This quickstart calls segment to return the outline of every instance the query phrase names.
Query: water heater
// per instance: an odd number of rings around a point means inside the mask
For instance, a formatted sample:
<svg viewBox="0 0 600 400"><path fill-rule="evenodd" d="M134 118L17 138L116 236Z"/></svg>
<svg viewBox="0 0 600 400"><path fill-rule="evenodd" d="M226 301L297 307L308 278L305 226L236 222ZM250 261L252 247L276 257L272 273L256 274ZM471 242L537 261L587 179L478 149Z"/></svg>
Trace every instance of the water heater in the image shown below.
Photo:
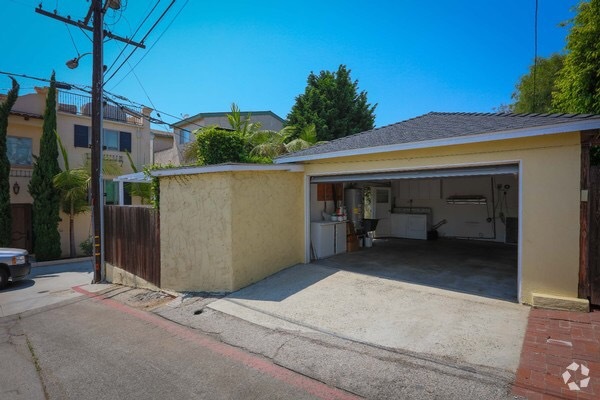
<svg viewBox="0 0 600 400"><path fill-rule="evenodd" d="M363 194L362 189L350 187L345 189L344 193L345 205L347 210L348 218L353 223L355 230L362 228L363 212Z"/></svg>

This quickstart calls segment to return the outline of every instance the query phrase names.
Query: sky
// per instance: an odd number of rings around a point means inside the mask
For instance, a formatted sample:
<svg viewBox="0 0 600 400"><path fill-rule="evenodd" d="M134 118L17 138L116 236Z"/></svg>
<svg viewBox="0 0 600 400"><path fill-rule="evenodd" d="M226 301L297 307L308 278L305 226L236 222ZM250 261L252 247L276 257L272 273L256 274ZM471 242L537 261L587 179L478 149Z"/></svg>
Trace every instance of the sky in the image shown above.
<svg viewBox="0 0 600 400"><path fill-rule="evenodd" d="M510 103L516 82L529 68L534 56L534 28L535 0L441 0L425 2L414 0L378 1L262 1L175 0L172 7L145 40L146 49L138 49L111 80L105 82L105 89L160 111L163 120L172 123L183 117L203 112L229 111L233 101L244 111L270 110L283 118L287 116L297 96L304 92L309 73L337 69L340 64L346 65L371 104L376 104L376 126L384 126L430 112L491 112L500 105ZM93 51L90 39L79 29L36 13L35 8L41 3L44 9L79 20L85 16L90 0L0 0L0 23L3 39L0 71L48 79L54 69L58 81L91 86L92 56L83 56L77 69L71 70L64 65L66 61L80 54ZM120 11L108 11L105 20L106 28L115 34L140 40L172 0L152 1L121 0L123 6ZM558 24L572 18L576 0L539 0L538 25L538 56L544 56L563 51L568 30ZM122 63L124 56L117 58L124 45L111 39L104 44L104 62L108 67L118 60L105 79ZM17 77L23 94L44 83ZM5 92L11 83L7 75L0 75L0 92ZM133 34L157 1L157 5L137 34Z"/></svg>

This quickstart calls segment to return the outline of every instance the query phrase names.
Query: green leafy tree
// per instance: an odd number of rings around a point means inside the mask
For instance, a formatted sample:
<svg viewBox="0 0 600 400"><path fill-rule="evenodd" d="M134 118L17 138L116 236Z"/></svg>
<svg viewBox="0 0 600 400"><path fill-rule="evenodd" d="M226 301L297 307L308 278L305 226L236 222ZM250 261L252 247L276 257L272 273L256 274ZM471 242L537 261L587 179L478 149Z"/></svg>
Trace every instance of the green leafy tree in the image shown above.
<svg viewBox="0 0 600 400"><path fill-rule="evenodd" d="M223 129L216 126L208 126L196 131L196 138L198 149L197 160L200 165L208 165L232 162L246 162L248 157L248 152L246 139L237 132Z"/></svg>
<svg viewBox="0 0 600 400"><path fill-rule="evenodd" d="M82 167L71 169L67 152L58 133L55 130L55 135L63 160L65 169L54 176L53 181L54 186L59 192L62 211L69 216L70 257L76 257L76 249L74 235L74 220L76 215L89 211L88 194L91 181L91 165L90 161L86 159ZM122 170L116 161L104 159L102 165L103 174L108 175L119 175Z"/></svg>
<svg viewBox="0 0 600 400"><path fill-rule="evenodd" d="M10 168L10 163L7 152L7 135L8 119L12 108L18 97L19 85L12 77L12 88L7 94L5 101L0 106L0 247L9 247L11 243L12 229L12 219L10 201L10 186L9 182Z"/></svg>
<svg viewBox="0 0 600 400"><path fill-rule="evenodd" d="M227 116L227 118L232 130L236 132L244 138L248 138L253 134L259 131L262 126L259 122L251 122L251 114L243 115L242 114L238 106L234 103L232 103L231 108L231 112Z"/></svg>
<svg viewBox="0 0 600 400"><path fill-rule="evenodd" d="M314 124L310 124L302 129L298 129L293 126L287 126L279 131L259 131L252 135L249 140L253 148L250 155L266 158L270 161L274 158L281 155L305 149L317 144L324 143L318 141Z"/></svg>
<svg viewBox="0 0 600 400"><path fill-rule="evenodd" d="M318 140L325 141L331 140L374 128L375 116L374 112L377 104L372 106L368 103L366 91L358 91L358 80L352 81L350 75L350 70L341 64L336 72L322 71L316 76L312 71L308 77L305 92L296 97L296 101L287 117L288 124L295 126L301 130L314 123Z"/></svg>
<svg viewBox="0 0 600 400"><path fill-rule="evenodd" d="M81 168L73 169L70 168L67 152L63 145L59 135L55 132L56 139L62 155L65 169L54 176L53 181L54 186L59 190L61 205L63 212L69 215L69 229L70 251L70 257L76 257L76 250L74 234L74 220L76 215L89 210L88 198L87 198L90 175L86 170Z"/></svg>
<svg viewBox="0 0 600 400"><path fill-rule="evenodd" d="M552 95L556 88L556 83L559 72L563 66L565 56L560 54L554 54L547 58L537 57L537 65L532 65L528 73L522 76L516 86L515 91L512 95L514 102L509 107L508 111L519 113L544 113L552 111ZM534 67L535 69L535 80L534 77Z"/></svg>
<svg viewBox="0 0 600 400"><path fill-rule="evenodd" d="M553 97L553 105L556 111L574 113L591 113L600 114L600 0L580 1L577 7L577 14L571 22L571 27L568 35L566 48L567 52L564 62L564 66L558 76L556 84L558 89Z"/></svg>
<svg viewBox="0 0 600 400"><path fill-rule="evenodd" d="M131 196L137 196L141 198L142 204L146 204L150 203L152 195L151 187L150 183L125 183L125 188ZM130 164L131 169L135 173L139 172L133 161L130 153L126 150L126 155Z"/></svg>
<svg viewBox="0 0 600 400"><path fill-rule="evenodd" d="M35 159L32 175L28 188L33 200L33 217L34 251L37 260L41 261L60 258L61 252L60 235L58 231L60 204L60 193L53 183L53 179L60 171L58 160L58 146L55 138L56 124L56 98L55 75L53 71L46 100L42 135L40 141L40 154Z"/></svg>

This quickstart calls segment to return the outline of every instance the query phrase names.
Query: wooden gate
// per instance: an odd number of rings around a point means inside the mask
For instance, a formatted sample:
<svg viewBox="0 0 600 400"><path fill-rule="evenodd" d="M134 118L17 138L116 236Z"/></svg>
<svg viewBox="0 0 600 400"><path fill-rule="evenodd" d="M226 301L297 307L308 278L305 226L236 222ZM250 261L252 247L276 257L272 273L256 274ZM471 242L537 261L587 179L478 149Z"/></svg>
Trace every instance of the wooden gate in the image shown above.
<svg viewBox="0 0 600 400"><path fill-rule="evenodd" d="M160 266L160 244L159 211L150 208L126 206L105 206L105 261L135 275L159 287L161 283Z"/></svg>
<svg viewBox="0 0 600 400"><path fill-rule="evenodd" d="M600 306L600 166L590 166L589 187L589 229L588 233L589 241L589 263L590 297L592 305Z"/></svg>
<svg viewBox="0 0 600 400"><path fill-rule="evenodd" d="M32 238L33 234L32 229L32 204L11 204L12 226L11 243L11 247L25 249L31 253L33 249L32 242Z"/></svg>

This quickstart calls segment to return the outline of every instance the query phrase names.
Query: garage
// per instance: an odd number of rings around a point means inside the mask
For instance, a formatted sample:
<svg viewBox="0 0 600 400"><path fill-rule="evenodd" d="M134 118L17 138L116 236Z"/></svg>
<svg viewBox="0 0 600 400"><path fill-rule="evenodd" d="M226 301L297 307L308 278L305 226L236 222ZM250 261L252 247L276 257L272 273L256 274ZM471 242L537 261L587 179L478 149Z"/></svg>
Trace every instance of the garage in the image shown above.
<svg viewBox="0 0 600 400"><path fill-rule="evenodd" d="M589 306L591 279L587 230L589 192L588 188L589 138L595 138L600 127L600 118L594 115L431 112L411 119L337 139L278 158L275 163L303 165L304 171L305 262L334 263L350 268L350 257L366 253L365 262L381 261L379 274L394 274L396 279L522 303L566 309L584 309ZM363 207L360 213L364 221L378 220L373 233L354 232L363 237L363 250L353 251L353 241L346 240L347 251L343 251L343 227L316 229L315 222L338 224L345 221L331 221L341 200L349 222L355 208L345 205L347 189L359 189ZM325 252L315 244L333 236L333 256L330 243ZM475 268L473 260L485 261L487 268ZM507 271L499 282L493 275L503 269ZM429 270L415 265L429 259ZM405 274L412 269L417 272L410 275Z"/></svg>
<svg viewBox="0 0 600 400"><path fill-rule="evenodd" d="M310 258L312 262L354 272L514 302L518 301L519 166L514 164L471 167L330 175L310 177Z"/></svg>

